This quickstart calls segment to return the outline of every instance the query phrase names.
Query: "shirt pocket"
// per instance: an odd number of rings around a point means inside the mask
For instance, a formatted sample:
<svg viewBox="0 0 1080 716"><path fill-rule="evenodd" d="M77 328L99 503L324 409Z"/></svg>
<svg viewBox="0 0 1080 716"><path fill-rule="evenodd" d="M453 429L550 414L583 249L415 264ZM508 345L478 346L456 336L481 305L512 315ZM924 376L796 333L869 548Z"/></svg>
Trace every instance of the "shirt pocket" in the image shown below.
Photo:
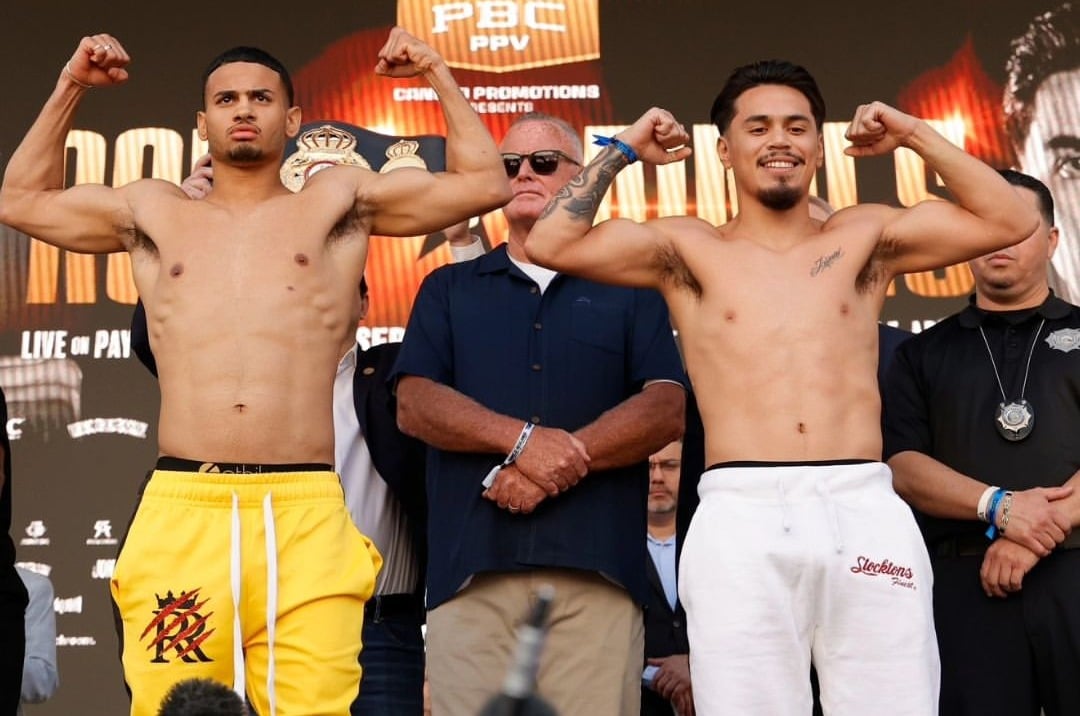
<svg viewBox="0 0 1080 716"><path fill-rule="evenodd" d="M571 336L574 341L598 348L611 353L621 354L625 351L626 335L625 315L620 307L608 304L598 303L582 297L573 303L571 309Z"/></svg>

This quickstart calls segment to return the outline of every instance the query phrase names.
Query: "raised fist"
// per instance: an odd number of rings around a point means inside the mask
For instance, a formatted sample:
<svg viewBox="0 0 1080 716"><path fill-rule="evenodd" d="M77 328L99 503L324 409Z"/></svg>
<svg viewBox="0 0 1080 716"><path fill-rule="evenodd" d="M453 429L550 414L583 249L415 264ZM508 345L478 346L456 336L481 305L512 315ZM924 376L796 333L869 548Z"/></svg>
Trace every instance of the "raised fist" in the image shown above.
<svg viewBox="0 0 1080 716"><path fill-rule="evenodd" d="M82 38L77 49L65 66L65 72L71 80L83 86L98 87L120 84L128 79L127 65L132 60L117 39L107 33L100 33Z"/></svg>
<svg viewBox="0 0 1080 716"><path fill-rule="evenodd" d="M888 153L905 144L907 139L915 130L920 120L881 102L873 102L858 107L851 123L845 133L845 137L853 144L845 149L845 153L851 156L875 156Z"/></svg>
<svg viewBox="0 0 1080 716"><path fill-rule="evenodd" d="M691 138L683 126L666 110L654 107L650 109L628 128L619 133L618 138L632 148L641 160L653 164L666 164L682 160L690 156L691 150L688 144Z"/></svg>
<svg viewBox="0 0 1080 716"><path fill-rule="evenodd" d="M391 30L387 41L378 54L379 59L375 69L376 74L400 78L413 77L427 72L442 59L432 48L402 28L396 27Z"/></svg>

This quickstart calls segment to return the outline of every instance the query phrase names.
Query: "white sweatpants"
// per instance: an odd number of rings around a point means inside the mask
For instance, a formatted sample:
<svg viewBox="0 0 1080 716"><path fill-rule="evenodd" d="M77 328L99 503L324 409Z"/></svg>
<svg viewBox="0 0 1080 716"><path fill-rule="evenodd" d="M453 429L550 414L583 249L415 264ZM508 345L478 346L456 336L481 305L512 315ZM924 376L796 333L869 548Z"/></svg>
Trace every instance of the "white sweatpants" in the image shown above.
<svg viewBox="0 0 1080 716"><path fill-rule="evenodd" d="M698 716L806 716L811 713L810 655L819 673L823 709L830 716L937 716L940 668L932 611L932 574L925 546L909 507L893 492L890 469L881 462L848 464L756 464L718 467L704 472L699 487L701 502L690 525L680 563L679 592L687 613L694 698Z"/></svg>

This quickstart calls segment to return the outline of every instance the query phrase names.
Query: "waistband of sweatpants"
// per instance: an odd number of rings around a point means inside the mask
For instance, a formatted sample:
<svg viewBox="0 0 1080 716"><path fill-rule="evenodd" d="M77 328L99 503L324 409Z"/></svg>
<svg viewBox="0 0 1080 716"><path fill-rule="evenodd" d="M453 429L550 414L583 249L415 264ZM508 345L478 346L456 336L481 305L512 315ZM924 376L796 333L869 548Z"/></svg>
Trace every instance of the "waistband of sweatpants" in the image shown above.
<svg viewBox="0 0 1080 716"><path fill-rule="evenodd" d="M274 504L308 501L329 501L343 504L343 493L338 475L330 470L255 473L197 472L163 469L159 468L153 471L143 493L143 499L160 499L193 502L210 507L231 508L234 495L240 508L261 507L262 501L268 493L273 493Z"/></svg>
<svg viewBox="0 0 1080 716"><path fill-rule="evenodd" d="M884 462L861 459L840 459L836 460L797 462L774 462L744 461L719 463L704 471L698 487L699 495L704 499L708 494L715 493L754 499L775 500L780 489L786 500L817 499L820 495L819 485L825 485L832 494L842 494L846 491L879 488L892 492L892 473Z"/></svg>

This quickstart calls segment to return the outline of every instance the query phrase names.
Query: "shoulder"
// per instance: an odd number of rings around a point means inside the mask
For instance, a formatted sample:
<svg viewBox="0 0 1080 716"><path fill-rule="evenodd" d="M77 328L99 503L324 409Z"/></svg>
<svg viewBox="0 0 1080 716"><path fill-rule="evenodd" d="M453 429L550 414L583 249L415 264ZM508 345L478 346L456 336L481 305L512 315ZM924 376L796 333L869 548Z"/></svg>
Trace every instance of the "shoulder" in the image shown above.
<svg viewBox="0 0 1080 716"><path fill-rule="evenodd" d="M187 201L191 200L178 185L166 180L150 178L152 179L141 179L119 187L123 194L134 199L161 198L161 197L172 198Z"/></svg>

